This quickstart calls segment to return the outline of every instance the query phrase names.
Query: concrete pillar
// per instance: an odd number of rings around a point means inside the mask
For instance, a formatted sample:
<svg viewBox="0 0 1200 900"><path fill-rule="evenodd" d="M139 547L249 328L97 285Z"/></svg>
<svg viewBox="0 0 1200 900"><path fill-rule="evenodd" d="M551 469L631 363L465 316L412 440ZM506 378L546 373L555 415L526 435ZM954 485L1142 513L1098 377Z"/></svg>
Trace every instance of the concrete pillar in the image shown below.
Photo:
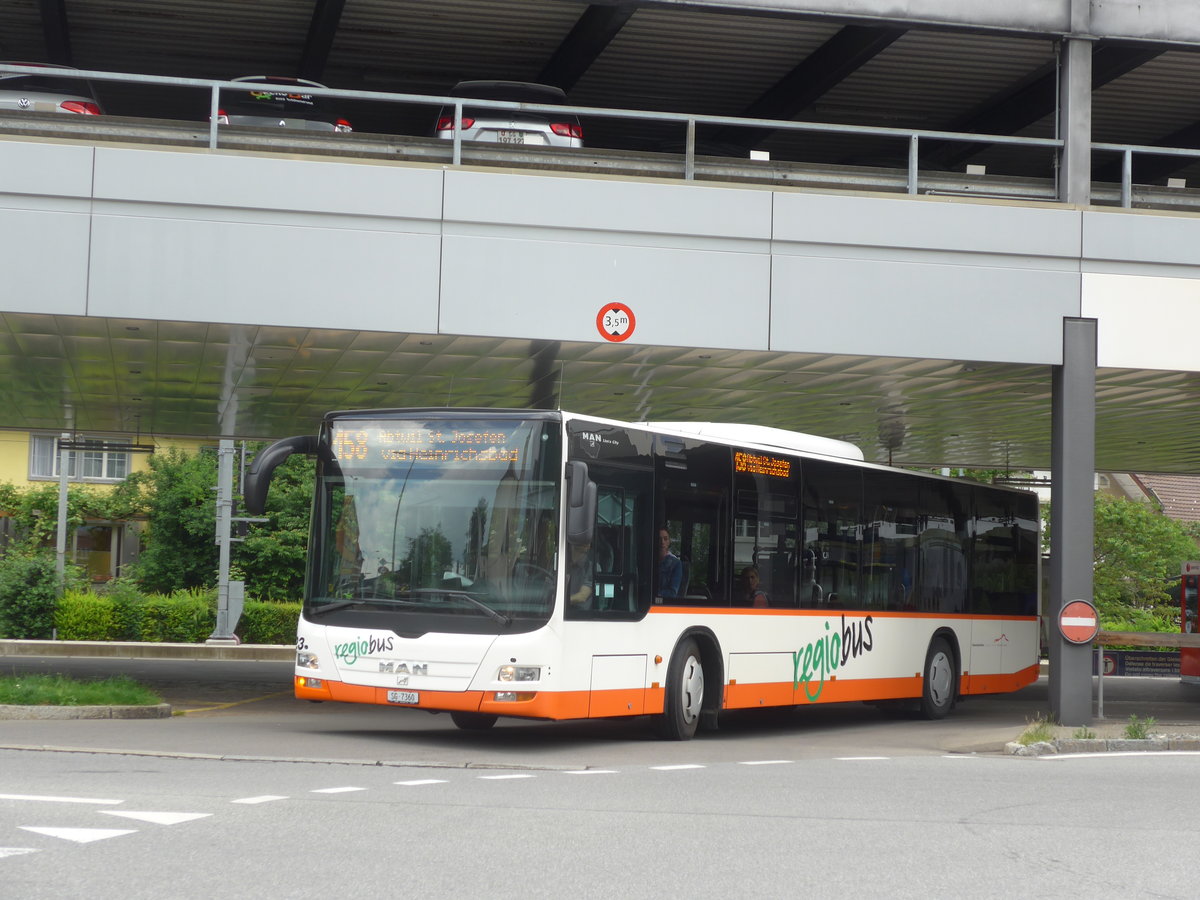
<svg viewBox="0 0 1200 900"><path fill-rule="evenodd" d="M1062 365L1054 367L1052 378L1052 466L1050 596L1044 606L1048 625L1050 706L1053 717L1061 724L1073 726L1086 725L1092 721L1092 647L1065 642L1058 630L1058 614L1064 604L1075 599L1092 600L1094 523L1096 319L1068 318L1064 320Z"/></svg>
<svg viewBox="0 0 1200 900"><path fill-rule="evenodd" d="M1059 176L1059 199L1067 203L1085 205L1090 203L1091 178L1092 102L1092 51L1093 41L1088 34L1090 27L1090 5L1088 0L1072 0L1071 21L1073 36L1064 40L1060 49L1058 136L1065 141Z"/></svg>

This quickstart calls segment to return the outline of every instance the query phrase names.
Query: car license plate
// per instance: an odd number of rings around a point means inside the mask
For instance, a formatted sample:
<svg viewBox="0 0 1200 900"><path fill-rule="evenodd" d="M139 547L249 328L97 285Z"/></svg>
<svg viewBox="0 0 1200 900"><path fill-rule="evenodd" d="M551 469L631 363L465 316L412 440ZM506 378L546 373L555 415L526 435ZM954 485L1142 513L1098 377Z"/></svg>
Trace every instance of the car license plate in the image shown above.
<svg viewBox="0 0 1200 900"><path fill-rule="evenodd" d="M419 692L407 691L389 690L387 693L387 699L389 703L415 705L419 703Z"/></svg>
<svg viewBox="0 0 1200 900"><path fill-rule="evenodd" d="M497 130L497 141L500 143L507 143L520 144L525 143L525 132L517 130Z"/></svg>

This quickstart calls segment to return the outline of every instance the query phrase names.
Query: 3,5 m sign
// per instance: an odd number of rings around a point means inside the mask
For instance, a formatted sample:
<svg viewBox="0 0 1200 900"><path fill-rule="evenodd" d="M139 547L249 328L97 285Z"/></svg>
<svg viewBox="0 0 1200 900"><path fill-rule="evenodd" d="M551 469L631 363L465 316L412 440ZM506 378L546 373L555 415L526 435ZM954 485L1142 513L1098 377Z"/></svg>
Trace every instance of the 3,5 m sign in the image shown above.
<svg viewBox="0 0 1200 900"><path fill-rule="evenodd" d="M596 327L601 336L606 340L612 342L621 342L631 337L636 325L636 321L633 311L623 303L611 302L602 307L596 317Z"/></svg>

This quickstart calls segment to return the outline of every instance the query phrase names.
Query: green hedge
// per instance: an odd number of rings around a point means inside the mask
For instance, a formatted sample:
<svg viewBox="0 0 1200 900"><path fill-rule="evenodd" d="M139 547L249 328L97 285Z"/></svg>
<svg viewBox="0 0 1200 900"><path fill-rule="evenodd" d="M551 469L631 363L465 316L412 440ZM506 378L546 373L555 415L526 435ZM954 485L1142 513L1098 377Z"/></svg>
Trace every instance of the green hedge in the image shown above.
<svg viewBox="0 0 1200 900"><path fill-rule="evenodd" d="M176 643L202 643L212 635L216 619L216 591L178 591L168 595L157 594L141 595L130 584L115 584L103 594L86 591L67 591L53 612L53 624L59 640L96 641L134 641ZM243 643L292 645L295 641L296 627L301 607L300 603L247 600L235 632Z"/></svg>

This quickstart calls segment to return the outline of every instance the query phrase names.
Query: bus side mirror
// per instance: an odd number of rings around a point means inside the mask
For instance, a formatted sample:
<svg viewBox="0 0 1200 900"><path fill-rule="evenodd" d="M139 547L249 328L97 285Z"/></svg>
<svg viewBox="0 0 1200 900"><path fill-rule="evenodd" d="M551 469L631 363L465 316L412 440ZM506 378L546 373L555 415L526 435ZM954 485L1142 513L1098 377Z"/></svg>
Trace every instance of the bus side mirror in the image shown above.
<svg viewBox="0 0 1200 900"><path fill-rule="evenodd" d="M293 453L316 454L318 445L318 438L312 434L282 439L267 446L254 457L244 479L243 499L246 511L253 516L259 516L263 514L269 486L273 471Z"/></svg>
<svg viewBox="0 0 1200 900"><path fill-rule="evenodd" d="M580 461L569 461L566 468L567 492L566 540L569 544L576 545L589 544L593 541L597 502L597 485L589 480L587 464Z"/></svg>

